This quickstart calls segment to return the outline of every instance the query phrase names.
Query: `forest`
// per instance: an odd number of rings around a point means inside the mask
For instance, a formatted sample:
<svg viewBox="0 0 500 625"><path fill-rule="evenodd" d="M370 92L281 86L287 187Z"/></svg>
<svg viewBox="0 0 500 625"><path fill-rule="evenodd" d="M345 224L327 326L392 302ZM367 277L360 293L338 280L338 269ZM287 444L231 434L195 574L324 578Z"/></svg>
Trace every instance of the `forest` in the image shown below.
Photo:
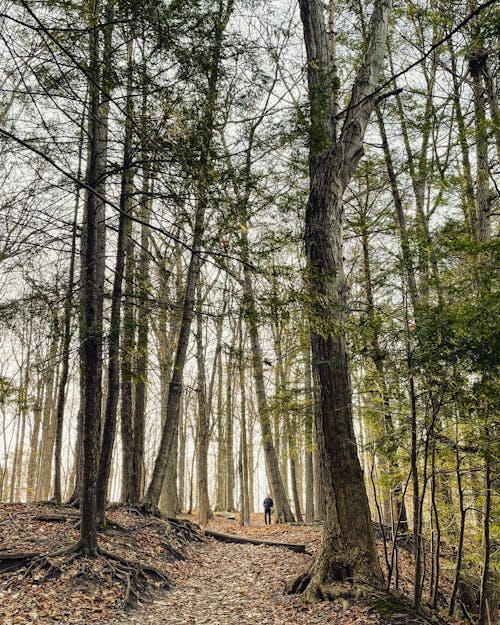
<svg viewBox="0 0 500 625"><path fill-rule="evenodd" d="M494 625L500 622L500 301L498 290L500 200L499 7L495 0L243 0L0 0L0 621L6 625L44 623L263 625L376 624Z"/></svg>

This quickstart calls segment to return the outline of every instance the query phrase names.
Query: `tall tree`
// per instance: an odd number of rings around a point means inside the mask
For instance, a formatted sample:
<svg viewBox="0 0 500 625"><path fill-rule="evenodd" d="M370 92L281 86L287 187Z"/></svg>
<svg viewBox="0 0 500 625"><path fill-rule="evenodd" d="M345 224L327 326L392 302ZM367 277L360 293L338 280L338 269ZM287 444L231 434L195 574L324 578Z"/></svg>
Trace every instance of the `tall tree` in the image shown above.
<svg viewBox="0 0 500 625"><path fill-rule="evenodd" d="M334 2L330 3L329 30L326 24L323 4L318 0L300 0L300 10L307 56L307 70L310 112L309 151L310 190L306 210L305 244L308 263L308 275L310 294L312 363L316 395L315 417L326 514L323 544L310 571L291 586L293 590L305 590L311 599L320 598L329 591L324 586L336 580L352 579L381 584L382 574L376 550L368 502L353 429L351 389L345 331L346 289L343 267L342 227L343 223L343 194L363 153L363 138L374 103L373 94L383 65L391 4L390 0L376 0L371 18L362 60L355 77L343 124L338 129L337 93L339 85L335 59L333 18Z"/></svg>
<svg viewBox="0 0 500 625"><path fill-rule="evenodd" d="M193 225L192 250L187 274L181 326L169 389L167 404L166 418L150 484L143 499L144 504L155 508L158 504L168 464L168 458L174 456L174 449L177 445L179 415L184 371L192 321L195 309L195 292L201 269L203 258L201 251L205 225L205 216L209 199L211 159L211 152L215 123L215 116L221 70L224 34L233 9L233 0L217 0L215 13L211 16L213 25L210 60L206 66L207 72L207 84L200 123L199 156L195 169L196 204ZM176 482L170 478L167 482L167 488L176 490ZM174 516L176 509L167 509L166 514ZM169 497L170 502L177 498Z"/></svg>

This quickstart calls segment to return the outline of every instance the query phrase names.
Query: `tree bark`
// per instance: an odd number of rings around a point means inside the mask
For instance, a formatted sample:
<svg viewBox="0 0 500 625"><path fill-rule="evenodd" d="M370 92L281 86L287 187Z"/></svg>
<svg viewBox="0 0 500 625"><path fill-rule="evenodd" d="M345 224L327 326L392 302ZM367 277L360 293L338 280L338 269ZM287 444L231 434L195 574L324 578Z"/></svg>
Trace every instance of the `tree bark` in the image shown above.
<svg viewBox="0 0 500 625"><path fill-rule="evenodd" d="M305 519L306 523L312 523L314 520L314 496L315 488L314 479L313 456L314 443L313 424L314 415L313 406L312 379L311 364L310 345L309 336L303 338L307 341L303 348L305 391L304 389L305 409L304 432L304 455L305 477Z"/></svg>
<svg viewBox="0 0 500 625"><path fill-rule="evenodd" d="M226 416L225 425L225 433L226 437L225 444L225 465L226 487L226 511L231 512L235 511L234 496L235 477L234 464L234 451L233 447L234 437L233 395L234 388L232 383L234 365L233 361L235 336L233 339L227 356L226 367L226 401L225 412Z"/></svg>
<svg viewBox="0 0 500 625"><path fill-rule="evenodd" d="M73 219L71 247L67 289L64 304L64 322L62 352L62 370L58 389L54 456L54 500L60 504L62 499L61 478L62 450L64 418L64 410L66 395L66 389L69 376L72 310L73 302L73 292L75 276L76 249L78 216L80 200L80 188L76 192L76 199ZM83 131L84 125L83 122L78 154L78 178L82 177L81 173L83 149Z"/></svg>
<svg viewBox="0 0 500 625"><path fill-rule="evenodd" d="M240 525L246 526L250 524L249 485L247 430L246 409L245 365L244 358L244 338L242 316L240 315L238 326L239 335L238 358L239 381L240 395L240 454L239 458L240 476L240 516L239 521Z"/></svg>
<svg viewBox="0 0 500 625"><path fill-rule="evenodd" d="M123 169L120 192L118 234L115 267L111 299L111 308L108 344L108 386L106 398L103 431L96 489L97 523L102 528L105 524L105 515L107 494L116 430L116 419L120 387L119 383L121 319L122 290L125 260L126 236L128 220L129 200L132 184L131 156L130 147L132 135L132 128L130 117L132 112L131 101L131 70L132 40L128 45L128 76L126 109L128 117L125 123L125 129L123 155Z"/></svg>
<svg viewBox="0 0 500 625"><path fill-rule="evenodd" d="M57 386L56 373L57 375L57 359L59 344L59 320L56 313L52 314L51 333L51 343L49 351L48 370L45 379L45 389L42 416L42 435L40 443L40 448L38 456L38 475L36 489L36 501L47 500L49 496L55 435L55 413L54 390Z"/></svg>
<svg viewBox="0 0 500 625"><path fill-rule="evenodd" d="M95 2L90 3L90 52L89 73L92 79L89 83L89 123L88 130L89 142L86 178L86 195L81 255L80 326L80 340L81 344L80 357L83 396L82 401L82 451L83 460L81 504L80 547L86 553L96 554L98 549L97 533L96 484L99 453L102 387L102 317L103 295L103 251L104 241L103 206L97 200L96 194L102 173L100 167L103 163L101 158L101 127L99 89L99 64L98 14Z"/></svg>
<svg viewBox="0 0 500 625"><path fill-rule="evenodd" d="M342 254L343 193L362 155L362 141L373 106L371 94L376 86L384 58L391 5L390 0L379 0L375 3L369 26L364 56L356 75L344 123L337 140L331 105L333 95L328 80L331 65L322 4L317 0L300 0L300 7L308 65L307 69L311 119L309 168L310 172L310 187L306 213L305 244L309 268L308 274L311 302L311 339L314 382L317 388L317 404L315 408L316 429L326 509L324 542L311 571L311 579L306 592L313 600L323 596L322 586L337 580L353 579L377 584L382 584L382 573L376 550L367 495L357 451L353 428L351 391L345 333L347 297Z"/></svg>
<svg viewBox="0 0 500 625"><path fill-rule="evenodd" d="M198 286L197 311L197 326L196 343L197 349L196 353L198 370L197 377L198 388L197 389L198 398L197 431L197 477L198 521L200 525L207 526L211 513L208 492L208 466L209 420L209 408L207 404L206 387L206 371L204 351L203 336L202 304L201 289L202 287Z"/></svg>

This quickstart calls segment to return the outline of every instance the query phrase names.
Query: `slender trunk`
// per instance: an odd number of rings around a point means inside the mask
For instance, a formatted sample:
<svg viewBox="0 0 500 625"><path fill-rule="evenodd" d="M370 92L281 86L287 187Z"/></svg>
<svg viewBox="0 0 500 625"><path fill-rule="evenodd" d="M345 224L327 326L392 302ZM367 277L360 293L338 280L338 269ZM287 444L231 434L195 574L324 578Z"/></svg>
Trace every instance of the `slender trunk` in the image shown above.
<svg viewBox="0 0 500 625"><path fill-rule="evenodd" d="M209 420L209 410L207 405L206 386L206 372L203 336L202 304L201 289L202 287L198 286L197 309L197 324L196 343L197 349L196 353L197 363L197 378L198 386L197 391L198 397L197 430L197 449L196 453L197 461L197 479L198 521L200 525L206 526L211 515L208 491L208 466Z"/></svg>
<svg viewBox="0 0 500 625"><path fill-rule="evenodd" d="M150 307L148 303L149 293L149 236L148 227L150 211L150 200L146 197L141 215L141 251L137 266L137 284L136 295L140 308L137 315L137 344L134 376L135 382L135 394L133 443L131 485L134 500L138 502L141 498L144 479L144 455L145 421L147 380L149 323ZM144 186L148 189L148 180L146 177ZM150 174L144 173L145 177Z"/></svg>
<svg viewBox="0 0 500 625"><path fill-rule="evenodd" d="M217 464L216 487L216 510L226 510L226 474L225 470L226 462L226 444L224 432L223 417L223 377L222 356L219 352L218 371L217 409Z"/></svg>
<svg viewBox="0 0 500 625"><path fill-rule="evenodd" d="M195 292L202 264L202 256L201 252L205 225L205 214L209 198L210 176L210 155L215 121L214 117L217 98L222 49L223 36L233 7L233 0L228 0L227 4L221 0L218 9L214 26L214 40L213 51L208 71L208 86L202 116L200 146L200 156L196 178L196 202L193 237L191 247L192 251L187 274L181 326L171 381L169 387L166 418L150 484L143 501L147 505L156 508L161 493L169 456L172 456L176 447L184 368L186 360L191 324L194 314ZM171 481L167 486L177 491L176 484ZM175 515L176 510L167 510L167 514ZM171 502L175 497L169 497Z"/></svg>
<svg viewBox="0 0 500 625"><path fill-rule="evenodd" d="M462 571L463 549L465 534L465 530L467 509L465 506L465 499L462 478L461 460L458 442L458 417L457 420L457 435L456 439L457 443L455 453L456 462L455 469L456 474L460 516L459 535L457 546L457 553L455 565L455 570L453 584L449 602L448 615L453 616L455 609L455 605Z"/></svg>
<svg viewBox="0 0 500 625"><path fill-rule="evenodd" d="M489 186L488 139L485 106L485 90L483 82L483 77L486 66L486 51L481 48L476 48L470 53L469 62L469 68L472 78L472 84L474 107L475 136L476 152L476 190L475 221L476 229L475 236L477 241L490 241L490 217Z"/></svg>
<svg viewBox="0 0 500 625"><path fill-rule="evenodd" d="M238 366L239 372L240 402L240 456L239 460L240 472L240 498L241 502L239 523L246 526L250 524L249 485L247 430L246 415L246 398L245 375L244 346L244 342L242 316L240 315L238 326L239 332Z"/></svg>
<svg viewBox="0 0 500 625"><path fill-rule="evenodd" d="M182 306L183 296L183 272L179 247L175 245L172 263L175 268L175 310L170 313L167 333L167 315L166 310L160 313L159 327L160 333L159 341L160 347L159 351L161 408L161 417L162 429L165 425L167 416L168 393L175 353L180 327L180 319L177 308ZM186 421L183 417L183 403L181 402L179 418L179 431L181 435L180 440L175 444L173 457L168 459L167 467L160 500L160 509L182 508L182 503L179 499L176 488L171 486L177 484L177 474L181 475L183 470L180 465L183 452L185 455L185 436L183 441L182 436L183 428L182 424L184 420L184 432L186 428ZM166 302L170 299L167 282L167 269L164 263L161 279L161 293Z"/></svg>
<svg viewBox="0 0 500 625"><path fill-rule="evenodd" d="M62 368L58 391L55 436L54 461L54 498L56 502L60 504L62 499L61 482L61 472L64 417L64 410L67 384L69 376L71 332L71 327L76 256L77 223L80 198L79 188L77 191L72 230L72 238L67 289L64 304L64 309L62 357ZM81 168L83 144L83 132L80 139L79 154L79 160L78 179L81 175Z"/></svg>
<svg viewBox="0 0 500 625"><path fill-rule="evenodd" d="M305 491L305 519L306 523L312 523L314 519L315 490L313 461L314 445L313 422L314 418L313 403L310 344L308 338L304 337L307 341L303 348L305 391L304 390L305 402L304 439Z"/></svg>
<svg viewBox="0 0 500 625"><path fill-rule="evenodd" d="M254 504L255 491L254 484L254 448L253 435L256 417L249 405L249 412L247 438L247 442L248 452L247 456L248 476L248 488L249 510L249 515L255 512Z"/></svg>
<svg viewBox="0 0 500 625"><path fill-rule="evenodd" d="M38 477L36 491L36 500L42 500L44 501L48 499L51 480L52 463L56 429L55 409L54 400L54 389L57 388L56 378L58 349L59 345L59 320L54 313L52 321L52 335L48 361L48 369L45 387L45 395L43 407L42 436L38 462Z"/></svg>
<svg viewBox="0 0 500 625"><path fill-rule="evenodd" d="M450 56L451 68L451 72L453 83L453 103L458 132L462 164L462 182L464 201L464 214L468 224L471 234L474 234L476 226L474 189L468 142L468 130L465 122L460 99L460 84L455 51L452 38L448 38L448 49Z"/></svg>
<svg viewBox="0 0 500 625"><path fill-rule="evenodd" d="M431 495L432 509L430 518L434 520L434 526L432 534L433 540L432 565L432 577L430 583L430 594L432 598L432 607L436 610L438 606L438 597L440 578L440 563L441 541L441 527L438 508L436 498L436 468L435 464L436 458L436 445L434 440L432 452L432 472Z"/></svg>
<svg viewBox="0 0 500 625"><path fill-rule="evenodd" d="M38 453L38 442L42 417L42 401L41 397L42 391L42 382L40 378L37 384L36 396L32 410L33 414L33 427L30 439L30 450L28 462L27 477L27 501L30 502L35 500L35 488L36 472Z"/></svg>
<svg viewBox="0 0 500 625"><path fill-rule="evenodd" d="M492 494L493 480L491 466L490 449L486 449L485 460L485 497L483 519L483 542L484 546L480 592L478 625L487 625L490 621L488 611L494 612L496 606L494 601L490 601L491 597L490 586L490 556L491 552L490 529L492 506ZM485 440L489 442L491 434L487 426L485 429Z"/></svg>
<svg viewBox="0 0 500 625"><path fill-rule="evenodd" d="M133 440L134 425L133 398L133 356L135 352L135 313L134 308L135 286L135 243L133 237L133 210L131 206L129 210L131 219L127 220L125 235L124 287L123 302L123 315L120 370L121 384L120 394L121 404L120 418L122 451L122 501L126 503L137 503L135 496L132 479L133 453L134 449Z"/></svg>
<svg viewBox="0 0 500 625"><path fill-rule="evenodd" d="M417 416L416 397L414 378L410 373L409 384L409 392L411 404L411 455L410 459L413 491L413 529L414 551L414 608L418 609L420 604L421 598L422 564L422 539L420 531L421 526L420 507L420 494L418 464Z"/></svg>
<svg viewBox="0 0 500 625"><path fill-rule="evenodd" d="M233 405L233 393L234 389L232 381L233 377L233 368L234 338L227 357L226 368L226 410L225 431L226 437L225 444L226 456L225 454L226 494L226 510L230 512L235 511L234 496L234 482L235 478L234 471L234 457L233 442L234 434L233 430L234 426Z"/></svg>
<svg viewBox="0 0 500 625"><path fill-rule="evenodd" d="M181 411L179 426L180 430L178 453L178 467L177 471L178 475L178 496L179 508L181 512L185 509L186 475L186 444L187 436L186 419L183 415L184 410Z"/></svg>
<svg viewBox="0 0 500 625"><path fill-rule="evenodd" d="M295 451L291 451L291 446L295 447L295 442L289 439L290 459L290 467L291 485L295 516L296 521L300 523L303 522L303 518L301 508L300 498L298 486L297 469L297 462L296 458Z"/></svg>
<svg viewBox="0 0 500 625"><path fill-rule="evenodd" d="M103 431L96 489L97 513L97 521L99 526L104 527L107 494L111 468L112 458L116 429L116 417L119 395L119 370L121 319L122 288L125 260L125 251L129 204L129 197L131 190L131 162L130 145L132 132L131 123L128 118L125 127L123 158L123 170L120 194L120 208L115 268L111 299L111 310L108 343L108 386L106 399ZM128 81L126 110L130 116L131 110L131 65L132 41L128 46L129 77Z"/></svg>

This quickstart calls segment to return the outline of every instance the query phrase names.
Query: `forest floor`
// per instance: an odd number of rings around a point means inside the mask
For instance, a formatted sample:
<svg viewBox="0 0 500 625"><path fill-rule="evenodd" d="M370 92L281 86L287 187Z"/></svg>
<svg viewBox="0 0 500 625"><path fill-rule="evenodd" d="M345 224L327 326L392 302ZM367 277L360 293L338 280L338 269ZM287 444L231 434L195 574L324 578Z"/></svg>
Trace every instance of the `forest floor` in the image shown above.
<svg viewBox="0 0 500 625"><path fill-rule="evenodd" d="M150 578L147 588L127 607L127 586L105 559L74 559L52 557L49 575L43 568L28 575L22 567L12 571L0 570L0 622L4 625L53 624L108 625L316 625L331 623L342 625L372 625L425 623L425 619L395 610L390 615L378 613L372 604L361 601L345 606L338 602L324 602L312 605L304 605L299 597L284 594L286 583L311 562L312 554L320 543L322 530L318 525L264 525L261 515L253 515L251 527L241 528L237 521L217 516L210 522L209 529L254 538L305 545L307 553L298 553L279 547L225 543L206 537L202 542L187 540L187 524L172 528L164 521L138 515L135 511L118 508L109 512L109 517L116 525L100 536L100 543L106 550L128 560L148 565L168 577L168 590L163 579ZM53 550L78 538L77 512L69 508L43 505L2 505L0 509L0 554L13 551L26 552ZM411 555L403 554L400 558L400 581L403 591L411 588ZM195 522L195 517L182 515L180 519ZM458 620L448 618L440 622L459 624Z"/></svg>

